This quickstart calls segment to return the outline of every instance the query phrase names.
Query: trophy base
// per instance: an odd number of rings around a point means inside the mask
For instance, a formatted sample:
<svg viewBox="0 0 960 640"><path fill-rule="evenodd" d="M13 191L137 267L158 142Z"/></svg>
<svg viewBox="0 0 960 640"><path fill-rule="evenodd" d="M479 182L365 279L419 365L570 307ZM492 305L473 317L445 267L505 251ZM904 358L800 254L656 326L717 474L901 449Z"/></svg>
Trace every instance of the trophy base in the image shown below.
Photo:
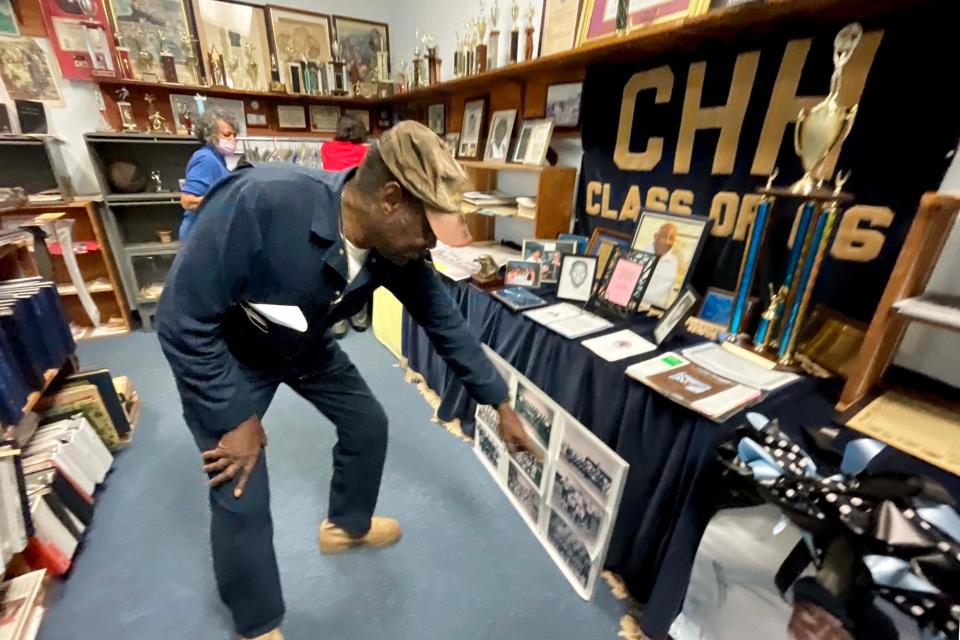
<svg viewBox="0 0 960 640"><path fill-rule="evenodd" d="M487 279L483 279L473 274L470 279L470 284L474 287L481 291L490 291L499 289L504 287L504 281L503 277L495 277Z"/></svg>
<svg viewBox="0 0 960 640"><path fill-rule="evenodd" d="M751 337L744 335L728 337L721 345L722 349L747 361L769 370L773 370L796 373L802 372L801 368L790 362L779 360L777 354L768 348L757 351Z"/></svg>

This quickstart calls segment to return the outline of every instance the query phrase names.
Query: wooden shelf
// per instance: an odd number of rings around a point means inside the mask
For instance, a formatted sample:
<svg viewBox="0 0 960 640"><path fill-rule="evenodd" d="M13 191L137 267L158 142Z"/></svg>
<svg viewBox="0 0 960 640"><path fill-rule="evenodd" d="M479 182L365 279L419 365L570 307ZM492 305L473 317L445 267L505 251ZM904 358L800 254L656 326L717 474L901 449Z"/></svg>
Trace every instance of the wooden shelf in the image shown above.
<svg viewBox="0 0 960 640"><path fill-rule="evenodd" d="M105 201L112 204L126 204L149 203L162 202L175 200L179 202L182 192L146 192L148 193L122 194L105 195Z"/></svg>
<svg viewBox="0 0 960 640"><path fill-rule="evenodd" d="M365 105L373 105L380 104L382 100L375 98L364 98L360 96L334 96L330 95L322 96L277 92L234 89L228 87L164 83L114 78L93 78L94 82L102 87L136 87L146 89L154 89L165 92L187 94L199 93L220 96L251 99L264 98L292 100L303 100L316 103L341 103Z"/></svg>
<svg viewBox="0 0 960 640"><path fill-rule="evenodd" d="M531 165L467 160L459 160L460 164L465 168L487 171L518 171L540 173L552 167L539 165Z"/></svg>
<svg viewBox="0 0 960 640"><path fill-rule="evenodd" d="M132 255L152 255L159 254L174 253L179 250L180 244L179 240L167 243L155 242L139 243L135 243L124 245L127 252Z"/></svg>
<svg viewBox="0 0 960 640"><path fill-rule="evenodd" d="M92 294L108 292L114 292L114 287L108 283L98 283L93 285L88 285L88 291ZM59 296L71 296L78 295L78 292L75 286L71 284L58 285L57 289Z"/></svg>

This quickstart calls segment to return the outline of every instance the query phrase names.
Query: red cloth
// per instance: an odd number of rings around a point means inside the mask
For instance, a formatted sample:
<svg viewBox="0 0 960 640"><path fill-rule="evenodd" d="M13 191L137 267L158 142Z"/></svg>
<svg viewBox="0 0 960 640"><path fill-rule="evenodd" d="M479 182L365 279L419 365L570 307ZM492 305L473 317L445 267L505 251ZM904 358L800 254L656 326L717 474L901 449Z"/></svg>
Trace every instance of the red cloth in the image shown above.
<svg viewBox="0 0 960 640"><path fill-rule="evenodd" d="M358 166L362 161L365 155L367 149L367 145L360 143L353 143L345 141L338 141L334 140L323 144L321 148L321 157L323 168L329 171L340 171Z"/></svg>

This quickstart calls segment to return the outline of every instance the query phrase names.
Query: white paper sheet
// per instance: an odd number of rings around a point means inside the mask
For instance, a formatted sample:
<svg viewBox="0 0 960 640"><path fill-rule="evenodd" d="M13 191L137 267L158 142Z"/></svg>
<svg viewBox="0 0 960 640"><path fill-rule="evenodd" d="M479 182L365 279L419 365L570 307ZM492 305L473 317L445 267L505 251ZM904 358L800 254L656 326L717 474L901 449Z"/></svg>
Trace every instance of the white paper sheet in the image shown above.
<svg viewBox="0 0 960 640"><path fill-rule="evenodd" d="M468 279L471 275L479 271L480 265L472 261L483 254L490 255L498 267L502 267L510 260L519 260L520 252L494 242L478 242L462 247L450 247L441 243L431 250L431 259L436 270L441 274L454 281L460 281Z"/></svg>
<svg viewBox="0 0 960 640"><path fill-rule="evenodd" d="M691 361L716 374L742 385L765 391L769 391L783 387L800 379L799 375L787 372L766 369L725 350L718 344L709 342L687 348L680 352Z"/></svg>
<svg viewBox="0 0 960 640"><path fill-rule="evenodd" d="M294 330L303 333L307 330L308 324L306 319L300 308L294 305L280 305L260 303L249 303L250 306L269 320L274 323Z"/></svg>
<svg viewBox="0 0 960 640"><path fill-rule="evenodd" d="M584 311L580 307L567 303L558 303L533 310L525 311L524 314L533 321L546 325L550 325L556 322L581 315Z"/></svg>
<svg viewBox="0 0 960 640"><path fill-rule="evenodd" d="M604 318L595 315L588 312L583 313L549 324L548 328L557 333L569 339L574 339L610 328L614 325Z"/></svg>
<svg viewBox="0 0 960 640"><path fill-rule="evenodd" d="M613 362L656 350L655 345L629 329L621 331L583 341L582 345L607 361Z"/></svg>

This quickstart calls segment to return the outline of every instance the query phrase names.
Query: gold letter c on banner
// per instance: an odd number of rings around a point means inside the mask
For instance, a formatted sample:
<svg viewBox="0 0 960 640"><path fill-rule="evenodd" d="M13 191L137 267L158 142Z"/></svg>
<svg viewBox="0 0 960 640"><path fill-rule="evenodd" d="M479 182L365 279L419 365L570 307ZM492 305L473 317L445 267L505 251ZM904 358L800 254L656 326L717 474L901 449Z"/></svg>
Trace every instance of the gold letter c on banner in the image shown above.
<svg viewBox="0 0 960 640"><path fill-rule="evenodd" d="M650 137L645 152L630 152L630 146L637 94L648 89L656 89L655 104L670 102L675 76L669 66L662 66L657 68L634 74L624 87L614 157L614 161L619 169L633 171L650 171L658 164L662 156L664 141L662 137Z"/></svg>

